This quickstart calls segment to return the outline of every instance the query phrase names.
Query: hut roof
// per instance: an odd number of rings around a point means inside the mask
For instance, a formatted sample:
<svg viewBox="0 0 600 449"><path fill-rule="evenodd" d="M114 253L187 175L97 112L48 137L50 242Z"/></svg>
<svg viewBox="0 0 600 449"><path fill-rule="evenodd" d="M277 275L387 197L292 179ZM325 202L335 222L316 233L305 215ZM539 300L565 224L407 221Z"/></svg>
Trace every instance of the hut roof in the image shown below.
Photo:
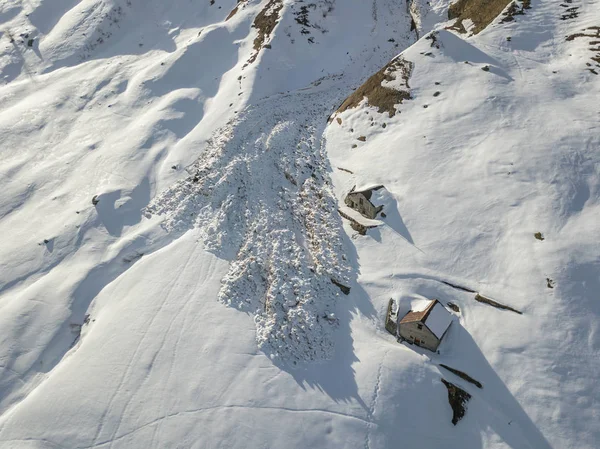
<svg viewBox="0 0 600 449"><path fill-rule="evenodd" d="M400 324L418 322L425 324L438 339L441 339L443 335L451 324L452 316L444 306L437 300L432 300L423 311L410 311L401 319Z"/></svg>
<svg viewBox="0 0 600 449"><path fill-rule="evenodd" d="M361 225L370 228L379 226L383 224L383 222L379 220L370 219L365 217L357 211L347 206L340 206L338 209L341 215L355 221Z"/></svg>
<svg viewBox="0 0 600 449"><path fill-rule="evenodd" d="M384 187L383 185L379 184L369 184L371 185L367 185L357 186L353 187L349 194L354 194L361 193L368 199L366 200L370 200L373 191L379 190L380 189Z"/></svg>

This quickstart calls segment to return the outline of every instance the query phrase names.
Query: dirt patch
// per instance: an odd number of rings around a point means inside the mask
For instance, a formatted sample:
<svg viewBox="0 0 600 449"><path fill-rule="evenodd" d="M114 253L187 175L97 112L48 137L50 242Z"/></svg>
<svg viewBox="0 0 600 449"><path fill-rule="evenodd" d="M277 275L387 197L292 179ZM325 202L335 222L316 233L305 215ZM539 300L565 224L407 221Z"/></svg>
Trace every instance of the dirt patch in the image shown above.
<svg viewBox="0 0 600 449"><path fill-rule="evenodd" d="M253 45L254 52L247 62L251 64L254 62L263 46L274 30L279 20L279 14L283 6L283 0L270 0L265 7L256 17L253 23L252 27L256 28L258 32L258 35L255 39Z"/></svg>
<svg viewBox="0 0 600 449"><path fill-rule="evenodd" d="M226 18L225 21L227 21L231 19L238 11L239 6L236 6L229 14Z"/></svg>
<svg viewBox="0 0 600 449"><path fill-rule="evenodd" d="M478 293L477 292L474 299L479 302L487 304L500 309L507 310L514 312L521 315L523 313L522 312L509 306L502 304L484 296Z"/></svg>
<svg viewBox="0 0 600 449"><path fill-rule="evenodd" d="M510 2L510 0L459 0L455 3L451 4L448 10L448 19L457 19L455 23L452 25L452 29L456 29L461 32L466 32L462 21L466 19L472 19L474 26L471 33L477 34L488 26L505 8Z"/></svg>
<svg viewBox="0 0 600 449"><path fill-rule="evenodd" d="M377 107L379 113L387 112L391 118L397 113L396 105L401 104L404 100L411 99L408 82L412 72L413 67L413 63L402 58L398 57L393 60L372 76L350 96L346 99L338 109L335 114L339 114L349 109L357 107L366 97L369 105ZM382 83L398 80L397 76L401 77L404 86L406 90L394 88L382 85Z"/></svg>
<svg viewBox="0 0 600 449"><path fill-rule="evenodd" d="M453 415L452 422L455 426L464 416L466 412L466 405L471 398L471 395L457 386L453 384L442 378L441 381L446 387L448 391L448 400L453 411Z"/></svg>
<svg viewBox="0 0 600 449"><path fill-rule="evenodd" d="M240 7L240 6L244 6L245 3L247 3L247 0L238 0L237 4L231 11L228 15L225 20L226 21L230 20L238 11Z"/></svg>
<svg viewBox="0 0 600 449"><path fill-rule="evenodd" d="M461 378L475 385L482 390L483 386L479 381L478 381L471 377L467 374L459 370L455 369L443 364L440 364L440 366L456 375Z"/></svg>

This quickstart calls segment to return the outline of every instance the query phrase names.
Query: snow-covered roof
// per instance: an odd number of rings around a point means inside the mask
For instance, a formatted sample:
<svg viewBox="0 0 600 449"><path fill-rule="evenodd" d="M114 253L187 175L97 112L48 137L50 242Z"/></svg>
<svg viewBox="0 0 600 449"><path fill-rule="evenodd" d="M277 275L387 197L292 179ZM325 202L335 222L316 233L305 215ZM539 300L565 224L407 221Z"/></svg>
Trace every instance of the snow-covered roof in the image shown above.
<svg viewBox="0 0 600 449"><path fill-rule="evenodd" d="M438 339L441 339L443 335L446 331L450 325L452 320L452 316L448 310L440 303L436 301L436 303L430 311L428 315L425 320L425 324Z"/></svg>
<svg viewBox="0 0 600 449"><path fill-rule="evenodd" d="M367 184L363 185L359 185L354 187L348 194L363 193L369 200L372 191L380 189L384 187L383 185L379 184Z"/></svg>
<svg viewBox="0 0 600 449"><path fill-rule="evenodd" d="M353 220L366 227L374 227L379 226L383 224L383 222L379 220L370 219L365 217L357 211L347 206L340 206L338 210L343 216L347 216L348 218Z"/></svg>
<svg viewBox="0 0 600 449"><path fill-rule="evenodd" d="M403 317L400 323L419 322L425 324L438 339L441 339L443 335L450 325L452 320L452 316L448 310L437 300L431 300L423 310L411 310Z"/></svg>

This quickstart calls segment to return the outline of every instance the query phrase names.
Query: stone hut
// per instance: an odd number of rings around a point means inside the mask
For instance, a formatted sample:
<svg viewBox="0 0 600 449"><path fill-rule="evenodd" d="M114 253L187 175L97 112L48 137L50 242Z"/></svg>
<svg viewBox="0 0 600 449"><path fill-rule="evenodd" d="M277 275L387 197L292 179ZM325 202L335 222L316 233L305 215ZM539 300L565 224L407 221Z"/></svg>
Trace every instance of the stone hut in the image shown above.
<svg viewBox="0 0 600 449"><path fill-rule="evenodd" d="M398 322L398 334L401 339L424 348L435 352L440 344L442 339L452 322L452 314L437 300L432 300L427 305L424 310L416 311L411 310Z"/></svg>
<svg viewBox="0 0 600 449"><path fill-rule="evenodd" d="M377 215L383 208L383 206L375 206L371 201L372 193L384 187L381 185L377 185L359 189L355 187L349 192L345 199L345 204L349 207L357 211L365 217L369 219L375 219Z"/></svg>

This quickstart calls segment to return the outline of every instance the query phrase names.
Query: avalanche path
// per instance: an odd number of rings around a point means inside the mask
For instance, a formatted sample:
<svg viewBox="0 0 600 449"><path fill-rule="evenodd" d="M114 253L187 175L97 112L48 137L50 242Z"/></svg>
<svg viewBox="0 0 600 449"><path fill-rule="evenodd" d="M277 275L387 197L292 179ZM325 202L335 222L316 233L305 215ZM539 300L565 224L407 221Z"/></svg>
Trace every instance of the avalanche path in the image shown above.
<svg viewBox="0 0 600 449"><path fill-rule="evenodd" d="M164 228L178 235L193 227L199 227L207 248L218 256L232 261L228 274L223 280L219 296L221 301L240 310L255 314L258 346L272 357L280 357L291 362L326 359L332 356L333 347L331 333L337 321L333 312L335 300L342 294L332 281L347 285L355 281L346 258L342 236L343 231L329 177L330 168L321 139L328 115L343 95L343 91L325 82L316 87L286 94L274 95L250 107L217 133L199 159L188 168L189 176L157 196L146 210L147 214L165 215Z"/></svg>

